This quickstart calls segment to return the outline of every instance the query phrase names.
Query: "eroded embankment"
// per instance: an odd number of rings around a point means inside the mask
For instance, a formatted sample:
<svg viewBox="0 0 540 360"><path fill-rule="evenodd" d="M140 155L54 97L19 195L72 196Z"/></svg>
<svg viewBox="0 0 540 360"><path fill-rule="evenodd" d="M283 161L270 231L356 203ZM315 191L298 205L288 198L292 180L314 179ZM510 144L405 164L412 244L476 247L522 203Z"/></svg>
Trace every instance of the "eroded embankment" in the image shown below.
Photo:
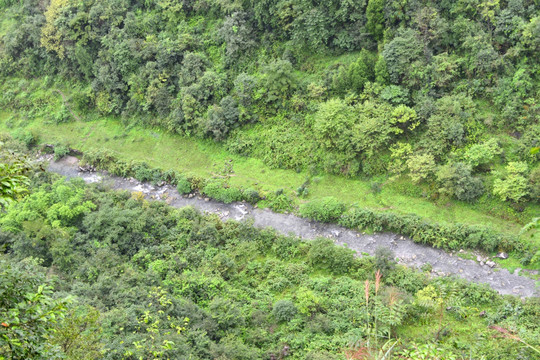
<svg viewBox="0 0 540 360"><path fill-rule="evenodd" d="M325 237L332 238L336 244L346 246L360 253L374 254L376 248L383 246L391 249L400 263L410 267L420 268L424 264L431 264L433 275L442 276L453 275L474 282L487 284L492 288L502 294L511 294L523 297L538 296L539 292L533 279L511 273L507 270L491 266L484 263L465 259L442 250L415 243L409 238L390 233L368 235L332 224L323 224L310 221L292 214L280 214L264 209L259 209L245 203L224 204L197 196L182 196L171 185L156 186L131 179L124 179L100 173L79 172L78 160L72 156L56 162L50 161L49 171L69 177L80 177L87 182L104 182L114 189L142 192L149 198L162 200L175 207L192 206L200 211L218 214L224 220L232 219L240 221L251 219L257 228L271 227L283 234L296 236L306 239Z"/></svg>

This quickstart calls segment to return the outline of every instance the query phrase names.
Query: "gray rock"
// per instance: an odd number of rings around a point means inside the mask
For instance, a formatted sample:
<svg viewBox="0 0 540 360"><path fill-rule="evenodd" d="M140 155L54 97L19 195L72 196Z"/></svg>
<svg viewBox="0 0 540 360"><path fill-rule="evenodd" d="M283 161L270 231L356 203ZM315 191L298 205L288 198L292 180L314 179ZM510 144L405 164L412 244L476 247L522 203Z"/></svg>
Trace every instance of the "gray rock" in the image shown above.
<svg viewBox="0 0 540 360"><path fill-rule="evenodd" d="M487 261L486 264L487 265L492 268L496 266L496 263L492 261Z"/></svg>
<svg viewBox="0 0 540 360"><path fill-rule="evenodd" d="M502 259L506 259L510 256L508 254L504 252L499 252L501 253L497 254L497 257Z"/></svg>

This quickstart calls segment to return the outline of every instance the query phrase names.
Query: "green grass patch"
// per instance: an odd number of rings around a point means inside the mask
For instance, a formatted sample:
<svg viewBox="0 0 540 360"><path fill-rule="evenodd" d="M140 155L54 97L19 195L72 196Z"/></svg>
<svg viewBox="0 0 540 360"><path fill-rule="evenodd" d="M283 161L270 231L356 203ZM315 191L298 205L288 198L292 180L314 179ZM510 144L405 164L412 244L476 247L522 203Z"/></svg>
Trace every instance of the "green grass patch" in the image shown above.
<svg viewBox="0 0 540 360"><path fill-rule="evenodd" d="M40 143L60 143L81 151L112 150L120 160L128 161L137 160L165 170L173 170L205 178L222 174L225 167L232 167L229 184L244 187L252 187L265 191L274 192L279 189L290 195L309 178L308 172L269 168L260 159L242 157L228 152L221 145L209 140L193 139L171 134L155 128L150 129L135 126L128 129L119 121L113 118L102 118L94 121L53 124L42 119L10 121L7 119L18 117L4 111L0 116L0 130L12 133L20 126L39 136ZM380 192L372 191L369 180L353 179L331 175L322 175L309 185L309 201L331 195L346 205L356 204L363 207L380 211L390 211L401 214L415 214L434 221L457 222L466 224L487 225L500 232L517 235L522 227L515 219L503 219L490 215L473 205L449 200L443 203L437 203L423 197L415 197L401 193L399 186L383 185ZM295 201L298 205L305 200L295 197ZM537 241L538 234L530 240Z"/></svg>

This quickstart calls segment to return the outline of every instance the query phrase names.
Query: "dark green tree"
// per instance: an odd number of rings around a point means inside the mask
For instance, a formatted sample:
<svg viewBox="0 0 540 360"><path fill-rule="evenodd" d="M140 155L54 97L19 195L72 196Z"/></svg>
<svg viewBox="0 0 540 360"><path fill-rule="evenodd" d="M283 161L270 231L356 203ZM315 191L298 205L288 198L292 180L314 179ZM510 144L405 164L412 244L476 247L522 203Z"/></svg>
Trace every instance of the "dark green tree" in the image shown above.
<svg viewBox="0 0 540 360"><path fill-rule="evenodd" d="M367 29L373 36L377 41L382 39L384 31L384 12L385 0L369 0L366 10L367 23L366 26Z"/></svg>
<svg viewBox="0 0 540 360"><path fill-rule="evenodd" d="M50 340L54 333L57 322L64 317L70 299L53 299L53 285L44 277L43 270L38 268L37 261L29 260L19 263L12 263L1 257L0 262L0 317L1 321L0 328L0 358L17 360L28 359L42 360L61 359L61 353L60 348L52 344Z"/></svg>

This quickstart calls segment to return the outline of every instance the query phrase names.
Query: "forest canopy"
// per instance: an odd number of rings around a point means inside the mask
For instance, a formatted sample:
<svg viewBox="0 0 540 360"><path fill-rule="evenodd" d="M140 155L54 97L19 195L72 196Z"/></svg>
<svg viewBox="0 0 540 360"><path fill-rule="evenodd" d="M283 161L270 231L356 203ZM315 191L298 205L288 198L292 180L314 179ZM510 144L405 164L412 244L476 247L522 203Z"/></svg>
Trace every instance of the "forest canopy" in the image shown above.
<svg viewBox="0 0 540 360"><path fill-rule="evenodd" d="M356 257L352 251L323 238L311 241L279 235L271 229L257 230L249 222L222 221L215 215L203 215L190 207L175 209L160 201L148 202L135 193L110 191L98 184L87 186L79 179L69 180L41 172L33 178L30 195L13 203L0 216L0 318L0 356L10 359L293 359L337 360L358 358L351 355L391 351L398 359L419 359L421 354L435 358L534 359L538 348L538 297L523 301L513 296L503 297L486 287L448 277L432 278L427 270L420 272L397 265L390 250L382 248L374 256Z"/></svg>
<svg viewBox="0 0 540 360"><path fill-rule="evenodd" d="M385 174L409 177L412 182L430 184L439 194L471 202L484 194L509 202L537 201L538 141L540 135L538 93L540 18L538 6L533 0L487 1L475 0L453 1L377 0L362 1L202 0L195 1L57 0L46 1L2 1L2 27L0 45L0 72L9 88L2 97L2 105L15 111L27 111L29 105L24 98L26 86L18 77L53 77L69 80L70 99L81 112L120 116L125 124L156 126L184 135L213 138L224 143L230 151L259 158L272 167L321 171L349 176L374 176ZM56 114L42 113L56 122L74 121L66 109L59 109ZM517 181L521 186L503 186ZM465 188L457 193L456 186Z"/></svg>

